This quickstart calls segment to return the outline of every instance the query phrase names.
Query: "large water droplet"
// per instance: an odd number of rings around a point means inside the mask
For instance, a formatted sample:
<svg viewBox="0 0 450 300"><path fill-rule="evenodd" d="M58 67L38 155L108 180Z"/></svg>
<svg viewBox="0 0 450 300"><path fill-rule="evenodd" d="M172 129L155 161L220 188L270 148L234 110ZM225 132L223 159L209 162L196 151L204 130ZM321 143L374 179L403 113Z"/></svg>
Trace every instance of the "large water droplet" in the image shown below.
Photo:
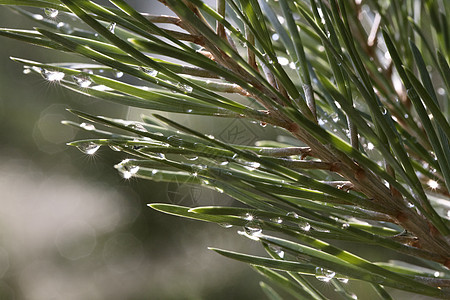
<svg viewBox="0 0 450 300"><path fill-rule="evenodd" d="M93 142L87 142L82 144L81 144L76 147L82 152L86 154L91 155L95 154L96 152L100 147L101 146Z"/></svg>
<svg viewBox="0 0 450 300"><path fill-rule="evenodd" d="M58 16L59 12L57 9L51 8L44 8L44 14L49 17L52 18L56 18Z"/></svg>
<svg viewBox="0 0 450 300"><path fill-rule="evenodd" d="M335 272L330 270L325 269L321 267L316 267L315 273L315 277L320 281L324 282L328 282L334 278L335 274Z"/></svg>
<svg viewBox="0 0 450 300"><path fill-rule="evenodd" d="M41 71L41 75L47 80L52 82L55 81L59 81L63 79L65 75L65 73L57 71L53 71L44 69L42 70Z"/></svg>
<svg viewBox="0 0 450 300"><path fill-rule="evenodd" d="M109 24L108 29L111 33L114 33L115 32L116 24L117 23L113 22Z"/></svg>
<svg viewBox="0 0 450 300"><path fill-rule="evenodd" d="M92 83L92 81L88 77L81 75L74 75L72 77L74 81L78 86L82 88L86 88L90 86Z"/></svg>

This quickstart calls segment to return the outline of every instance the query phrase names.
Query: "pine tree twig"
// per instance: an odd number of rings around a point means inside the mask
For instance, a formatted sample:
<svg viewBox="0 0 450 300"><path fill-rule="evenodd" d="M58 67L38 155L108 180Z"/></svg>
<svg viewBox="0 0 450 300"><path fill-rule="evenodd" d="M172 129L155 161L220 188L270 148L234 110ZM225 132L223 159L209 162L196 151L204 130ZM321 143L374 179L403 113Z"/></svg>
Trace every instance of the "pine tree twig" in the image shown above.
<svg viewBox="0 0 450 300"><path fill-rule="evenodd" d="M282 148L268 147L264 147L257 150L257 154L261 155L277 157L282 157L295 156L300 155L302 160L308 156L312 156L315 157L310 147L296 147Z"/></svg>

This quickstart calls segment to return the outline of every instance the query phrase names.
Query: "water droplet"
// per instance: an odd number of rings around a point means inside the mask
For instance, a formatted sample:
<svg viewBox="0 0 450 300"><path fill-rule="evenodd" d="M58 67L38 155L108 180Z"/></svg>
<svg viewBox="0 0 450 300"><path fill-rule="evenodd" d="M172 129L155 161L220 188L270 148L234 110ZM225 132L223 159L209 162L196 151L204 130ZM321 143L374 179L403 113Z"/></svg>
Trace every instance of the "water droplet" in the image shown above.
<svg viewBox="0 0 450 300"><path fill-rule="evenodd" d="M82 144L81 144L76 147L82 152L86 154L91 155L95 154L96 152L100 147L101 146L93 142L87 142Z"/></svg>
<svg viewBox="0 0 450 300"><path fill-rule="evenodd" d="M300 217L299 216L297 213L293 212L288 212L286 215L287 217L291 217L296 219Z"/></svg>
<svg viewBox="0 0 450 300"><path fill-rule="evenodd" d="M50 18L56 18L58 16L59 12L57 9L51 8L44 8L44 14Z"/></svg>
<svg viewBox="0 0 450 300"><path fill-rule="evenodd" d="M446 94L446 92L444 88L438 88L437 91L438 94L442 96Z"/></svg>
<svg viewBox="0 0 450 300"><path fill-rule="evenodd" d="M316 267L315 277L320 281L324 282L328 282L334 278L335 274L335 272L330 270L325 269L321 267Z"/></svg>
<svg viewBox="0 0 450 300"><path fill-rule="evenodd" d="M434 190L439 188L439 183L436 181L431 179L429 180L428 180L427 184L430 188Z"/></svg>
<svg viewBox="0 0 450 300"><path fill-rule="evenodd" d="M258 223L259 222L252 221L250 222L248 222L244 227L245 232L249 235L252 236L256 236L262 233L262 229Z"/></svg>
<svg viewBox="0 0 450 300"><path fill-rule="evenodd" d="M302 230L307 232L308 231L311 229L311 225L307 222L300 222L302 223L298 223L299 228Z"/></svg>
<svg viewBox="0 0 450 300"><path fill-rule="evenodd" d="M224 190L223 189L218 187L214 187L215 190L220 193L224 193Z"/></svg>
<svg viewBox="0 0 450 300"><path fill-rule="evenodd" d="M250 221L254 220L254 216L252 214L248 213L246 213L244 217L245 220Z"/></svg>
<svg viewBox="0 0 450 300"><path fill-rule="evenodd" d="M145 73L153 77L157 76L158 75L158 71L154 69L147 67L139 67L140 70Z"/></svg>
<svg viewBox="0 0 450 300"><path fill-rule="evenodd" d="M232 225L228 223L218 223L221 227L226 228L230 228L234 225Z"/></svg>
<svg viewBox="0 0 450 300"><path fill-rule="evenodd" d="M289 59L285 58L287 57L278 56L277 59L278 63L283 66L285 66L289 64L290 63Z"/></svg>
<svg viewBox="0 0 450 300"><path fill-rule="evenodd" d="M279 40L280 36L276 33L275 32L272 36L273 41L275 41Z"/></svg>
<svg viewBox="0 0 450 300"><path fill-rule="evenodd" d="M105 91L109 89L107 86L103 85L96 85L92 87L91 88L91 89L99 91Z"/></svg>
<svg viewBox="0 0 450 300"><path fill-rule="evenodd" d="M191 93L193 90L194 89L190 86L186 84L180 83L178 83L177 86L179 88L183 91L187 93Z"/></svg>
<svg viewBox="0 0 450 300"><path fill-rule="evenodd" d="M269 249L271 250L281 258L284 258L285 253L282 249L281 247L274 245L269 245Z"/></svg>
<svg viewBox="0 0 450 300"><path fill-rule="evenodd" d="M65 77L65 73L57 71L52 71L44 69L42 70L41 71L41 75L47 80L52 82L55 81L59 81L61 80Z"/></svg>
<svg viewBox="0 0 450 300"><path fill-rule="evenodd" d="M92 124L86 123L82 123L81 122L80 127L84 129L84 130L91 131L96 129L94 125Z"/></svg>
<svg viewBox="0 0 450 300"><path fill-rule="evenodd" d="M339 117L337 113L334 113L329 116L331 117L333 122L336 123L339 121Z"/></svg>
<svg viewBox="0 0 450 300"><path fill-rule="evenodd" d="M31 69L28 67L24 67L23 72L23 74L30 74L31 73Z"/></svg>
<svg viewBox="0 0 450 300"><path fill-rule="evenodd" d="M194 161L198 159L200 157L196 156L188 155L184 155L184 156L187 160Z"/></svg>
<svg viewBox="0 0 450 300"><path fill-rule="evenodd" d="M127 127L128 127L135 130L142 132L147 132L147 131L143 125L139 123L130 123L132 124L128 124Z"/></svg>
<svg viewBox="0 0 450 300"><path fill-rule="evenodd" d="M123 77L124 73L122 71L118 71L118 70L114 72L114 76L115 78L119 78Z"/></svg>
<svg viewBox="0 0 450 300"><path fill-rule="evenodd" d="M281 224L283 221L284 220L280 217L275 217L277 218L272 218L271 221L277 223L277 224Z"/></svg>
<svg viewBox="0 0 450 300"><path fill-rule="evenodd" d="M264 128L265 127L267 126L267 123L262 121L260 121L260 126Z"/></svg>
<svg viewBox="0 0 450 300"><path fill-rule="evenodd" d="M128 179L130 178L139 171L139 166L132 165L130 159L126 159L114 166L119 172L124 179Z"/></svg>
<svg viewBox="0 0 450 300"><path fill-rule="evenodd" d="M114 33L115 32L116 24L117 23L113 22L109 24L108 29L111 33Z"/></svg>
<svg viewBox="0 0 450 300"><path fill-rule="evenodd" d="M73 29L68 23L63 22L59 22L57 25L57 29L61 31L62 33L69 34L73 33L74 30Z"/></svg>
<svg viewBox="0 0 450 300"><path fill-rule="evenodd" d="M79 87L84 88L88 88L92 83L92 81L88 77L81 75L74 75L72 77L74 81Z"/></svg>
<svg viewBox="0 0 450 300"><path fill-rule="evenodd" d="M347 284L349 280L348 278L338 278L336 279L342 283Z"/></svg>
<svg viewBox="0 0 450 300"><path fill-rule="evenodd" d="M213 140L216 138L212 135L206 135L206 137L212 140Z"/></svg>
<svg viewBox="0 0 450 300"><path fill-rule="evenodd" d="M250 171L253 171L259 168L260 167L260 163L256 162L246 162L246 165L244 165L244 169L245 168Z"/></svg>
<svg viewBox="0 0 450 300"><path fill-rule="evenodd" d="M370 141L367 145L367 149L369 150L373 150L374 148L374 143L373 145Z"/></svg>
<svg viewBox="0 0 450 300"><path fill-rule="evenodd" d="M352 293L350 296L352 299L357 300L358 298L356 294Z"/></svg>
<svg viewBox="0 0 450 300"><path fill-rule="evenodd" d="M118 152L122 151L122 148L118 146L114 145L109 145L109 148L114 151Z"/></svg>
<svg viewBox="0 0 450 300"><path fill-rule="evenodd" d="M342 229L346 229L350 227L351 226L347 223L345 223L341 225L341 227Z"/></svg>
<svg viewBox="0 0 450 300"><path fill-rule="evenodd" d="M383 115L386 115L387 113L388 112L386 107L384 106L380 106L380 109Z"/></svg>
<svg viewBox="0 0 450 300"><path fill-rule="evenodd" d="M44 17L42 15L38 14L34 14L33 17L34 19L39 21L44 19Z"/></svg>
<svg viewBox="0 0 450 300"><path fill-rule="evenodd" d="M182 139L175 135L172 135L167 138L167 142L171 145L175 147L181 147L184 143Z"/></svg>
<svg viewBox="0 0 450 300"><path fill-rule="evenodd" d="M415 206L413 203L409 202L407 204L408 209L409 208L414 208Z"/></svg>
<svg viewBox="0 0 450 300"><path fill-rule="evenodd" d="M440 277L440 272L437 271L433 273L433 276L436 277Z"/></svg>

